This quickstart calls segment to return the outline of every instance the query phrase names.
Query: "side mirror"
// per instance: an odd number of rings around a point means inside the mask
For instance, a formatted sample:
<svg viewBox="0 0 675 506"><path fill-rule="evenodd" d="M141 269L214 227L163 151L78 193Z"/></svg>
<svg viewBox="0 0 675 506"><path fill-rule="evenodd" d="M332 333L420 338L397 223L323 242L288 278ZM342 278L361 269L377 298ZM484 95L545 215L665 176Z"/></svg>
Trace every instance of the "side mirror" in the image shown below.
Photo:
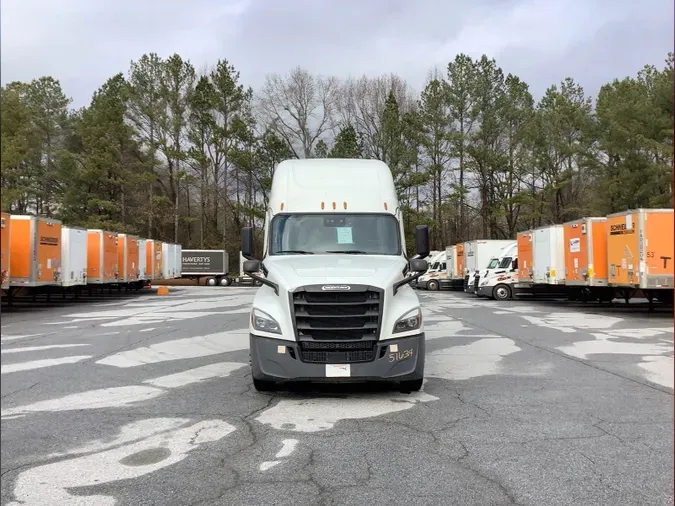
<svg viewBox="0 0 675 506"><path fill-rule="evenodd" d="M412 259L409 263L409 267L411 271L416 272L420 272L425 273L428 269L428 263L426 260L422 259Z"/></svg>
<svg viewBox="0 0 675 506"><path fill-rule="evenodd" d="M255 273L259 272L261 268L261 262L258 260L247 260L243 262L243 269L244 273L248 274Z"/></svg>
<svg viewBox="0 0 675 506"><path fill-rule="evenodd" d="M248 259L252 257L254 253L254 244L253 227L243 227L242 230L242 234L241 238L242 240L242 255Z"/></svg>
<svg viewBox="0 0 675 506"><path fill-rule="evenodd" d="M416 251L420 258L426 258L429 254L429 230L427 225L417 225L416 228L415 235Z"/></svg>

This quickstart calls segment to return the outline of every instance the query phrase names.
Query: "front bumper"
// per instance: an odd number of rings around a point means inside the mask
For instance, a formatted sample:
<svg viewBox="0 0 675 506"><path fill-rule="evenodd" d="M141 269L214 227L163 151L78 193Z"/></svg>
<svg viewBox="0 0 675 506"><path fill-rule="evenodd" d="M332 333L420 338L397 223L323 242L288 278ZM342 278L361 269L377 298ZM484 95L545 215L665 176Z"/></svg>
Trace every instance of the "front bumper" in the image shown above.
<svg viewBox="0 0 675 506"><path fill-rule="evenodd" d="M250 335L250 349L252 374L255 379L279 382L289 382L304 381L337 383L342 382L384 381L391 382L407 381L423 378L425 359L425 335L422 333L415 336L376 342L374 360L367 362L356 362L348 364L347 371L343 370L336 376L334 364L303 362L301 358L301 351L298 343ZM397 346L397 351L392 351L392 344Z"/></svg>
<svg viewBox="0 0 675 506"><path fill-rule="evenodd" d="M427 289L428 281L429 280L424 280L420 281L419 278L416 283L416 287L422 289Z"/></svg>
<svg viewBox="0 0 675 506"><path fill-rule="evenodd" d="M488 297L488 298L492 296L492 291L493 287L491 286L481 286L477 288L476 294L480 297Z"/></svg>

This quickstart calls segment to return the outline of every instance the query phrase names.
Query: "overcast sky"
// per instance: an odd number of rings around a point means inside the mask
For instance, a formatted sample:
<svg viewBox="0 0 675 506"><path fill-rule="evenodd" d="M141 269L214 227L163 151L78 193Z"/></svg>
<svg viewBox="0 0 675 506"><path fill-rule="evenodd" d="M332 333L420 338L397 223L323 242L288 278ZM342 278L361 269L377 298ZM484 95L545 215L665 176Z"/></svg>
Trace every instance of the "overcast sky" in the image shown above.
<svg viewBox="0 0 675 506"><path fill-rule="evenodd" d="M673 0L195 0L1 0L2 84L15 80L27 81L48 74L58 79L75 107L88 105L92 94L107 78L121 71L126 74L130 62L151 51L165 57L175 52L192 61L198 70L224 57L240 71L244 83L258 88L267 72L285 73L297 64L315 73L343 77L396 72L419 91L433 66L443 69L460 51L479 58L482 53L495 58L504 71L514 73L529 83L534 96L540 96L548 86L571 75L592 95L608 80L634 74L646 63L661 67L668 51L673 49Z"/></svg>

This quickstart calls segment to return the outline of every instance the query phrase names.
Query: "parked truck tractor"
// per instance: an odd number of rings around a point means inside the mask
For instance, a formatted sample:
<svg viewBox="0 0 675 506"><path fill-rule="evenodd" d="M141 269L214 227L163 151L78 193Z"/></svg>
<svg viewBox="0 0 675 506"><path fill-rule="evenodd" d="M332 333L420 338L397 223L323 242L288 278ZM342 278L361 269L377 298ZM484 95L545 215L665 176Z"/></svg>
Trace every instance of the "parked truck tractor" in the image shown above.
<svg viewBox="0 0 675 506"><path fill-rule="evenodd" d="M408 260L402 214L390 169L382 161L349 159L284 160L276 168L265 216L263 250L259 260L254 257L252 227L242 229L242 253L248 259L244 264L244 272L262 283L254 298L249 321L251 371L255 388L260 391L273 389L283 383L301 381L338 383L382 381L396 383L402 391L418 391L423 385L425 358L425 339L420 301L409 283L427 270L429 249L428 226L417 226L415 237L418 259Z"/></svg>

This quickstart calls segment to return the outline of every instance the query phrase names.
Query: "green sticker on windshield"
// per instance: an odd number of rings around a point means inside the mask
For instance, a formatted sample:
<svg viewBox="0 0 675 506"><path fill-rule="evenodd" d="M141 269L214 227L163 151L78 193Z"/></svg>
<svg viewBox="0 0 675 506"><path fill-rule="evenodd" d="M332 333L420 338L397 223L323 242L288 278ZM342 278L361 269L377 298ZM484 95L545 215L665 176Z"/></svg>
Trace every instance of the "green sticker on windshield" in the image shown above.
<svg viewBox="0 0 675 506"><path fill-rule="evenodd" d="M336 227L337 233L337 240L338 244L353 244L352 233L352 227Z"/></svg>

